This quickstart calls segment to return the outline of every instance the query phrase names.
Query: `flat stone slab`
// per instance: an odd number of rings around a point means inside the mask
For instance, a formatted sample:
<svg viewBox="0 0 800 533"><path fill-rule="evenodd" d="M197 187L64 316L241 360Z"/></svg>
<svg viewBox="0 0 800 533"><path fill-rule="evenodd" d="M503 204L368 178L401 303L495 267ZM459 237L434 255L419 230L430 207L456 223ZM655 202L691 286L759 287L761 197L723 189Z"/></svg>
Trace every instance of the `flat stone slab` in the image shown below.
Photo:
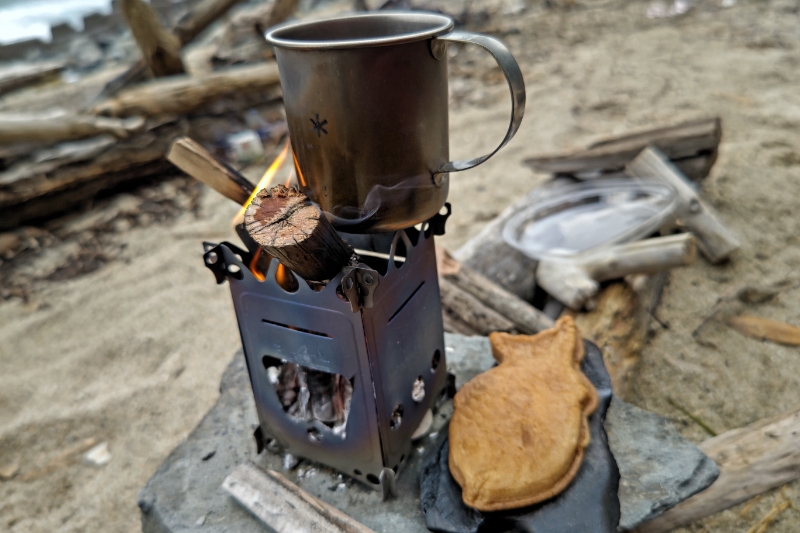
<svg viewBox="0 0 800 533"><path fill-rule="evenodd" d="M655 414L641 409L614 397L605 422L609 443L618 463L620 475L619 498L626 503L621 508L619 531L626 531L658 516L675 505L712 484L720 474L716 464L679 433L670 422Z"/></svg>
<svg viewBox="0 0 800 533"><path fill-rule="evenodd" d="M283 471L283 456L266 451L257 456L253 434L258 424L252 393L243 356L239 351L223 376L219 400L185 441L174 450L140 492L138 503L142 512L142 533L166 533L194 531L252 533L265 531L266 527L230 498L221 487L223 480L238 465L249 460L264 468ZM377 532L422 533L427 531L420 503L420 474L424 458L441 444L442 435L434 433L419 441L397 480L399 497L382 503L379 493L329 468L306 461L284 475L309 493L340 509ZM447 368L456 375L456 383L459 387L475 375L494 365L487 338L445 334ZM626 478L624 472L637 472L625 465L629 454L640 454L629 461L645 464L650 460L635 446L628 445L615 449L615 442L631 442L629 437L616 439L617 427L626 428L634 442L643 438L643 429L638 426L636 411L614 419L619 401L613 399L606 419L620 420L621 424L606 426L612 451L620 467L623 483ZM641 516L641 502L621 490L620 499L622 518ZM674 505L675 493L670 489L661 501L657 496L650 508L659 513ZM707 474L700 483L690 475L682 479L694 492L678 495L683 499L706 486L693 490L710 478ZM658 483L657 470L675 470L660 463L648 475L649 482ZM437 420L435 425L440 426L447 420ZM633 492L639 489L629 484ZM662 457L665 464L673 464ZM683 438L683 443L694 446Z"/></svg>

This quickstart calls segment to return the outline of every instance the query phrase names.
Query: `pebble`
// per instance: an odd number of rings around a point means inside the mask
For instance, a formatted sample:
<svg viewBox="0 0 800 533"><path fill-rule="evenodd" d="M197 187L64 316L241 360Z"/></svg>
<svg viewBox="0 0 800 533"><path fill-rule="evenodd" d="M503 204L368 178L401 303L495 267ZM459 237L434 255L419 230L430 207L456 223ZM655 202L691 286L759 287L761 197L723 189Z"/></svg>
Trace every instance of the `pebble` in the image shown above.
<svg viewBox="0 0 800 533"><path fill-rule="evenodd" d="M84 456L86 462L94 466L103 466L109 463L111 459L111 454L108 448L108 442L103 442L88 450Z"/></svg>

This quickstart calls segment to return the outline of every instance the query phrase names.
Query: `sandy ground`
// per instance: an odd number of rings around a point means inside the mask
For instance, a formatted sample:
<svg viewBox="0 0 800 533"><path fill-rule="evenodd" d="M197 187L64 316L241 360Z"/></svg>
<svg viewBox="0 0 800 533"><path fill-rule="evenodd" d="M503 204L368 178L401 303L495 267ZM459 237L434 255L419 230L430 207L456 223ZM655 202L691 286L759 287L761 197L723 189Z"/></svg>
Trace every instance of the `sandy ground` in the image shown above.
<svg viewBox="0 0 800 533"><path fill-rule="evenodd" d="M693 266L673 273L657 316L667 326L656 331L635 374L629 400L672 419L684 434L698 442L708 435L673 405L688 409L718 433L800 405L800 354L798 350L744 338L716 321L709 322L698 343L691 334L711 314L717 302L744 286L780 285L781 294L766 303L744 306L749 313L800 324L800 221L795 212L800 191L800 3L796 1L742 2L725 9L715 0L699 2L689 14L677 19L655 21L645 18L646 3L608 0L531 6L524 12L497 18L483 26L508 42L522 65L529 90L525 124L510 145L484 166L452 177L450 198L455 210L442 243L453 250L481 229L482 224L546 177L534 175L520 163L525 157L583 146L606 134L712 115L723 117L724 138L717 164L702 191L741 238L742 252L729 264L715 268L700 260ZM0 530L17 532L139 531L136 493L172 449L188 434L217 398L220 375L240 342L227 287L216 285L201 261L201 240L234 239L227 228L237 206L206 190L194 212L124 224L112 220L102 236L81 230L19 260L0 283L22 274L37 281L27 301L11 297L0 303L0 475L16 472L11 480L0 481ZM507 125L507 90L490 58L462 49L452 59L451 147L455 158L492 150ZM679 531L723 533L748 530L777 500L775 490L740 515L743 505ZM107 252L90 274L58 276L92 242ZM91 445L107 442L112 458L104 467L87 464L81 457ZM768 529L772 533L797 532L800 512L790 508ZM794 483L785 492L800 506L800 484ZM183 199L191 186L170 193Z"/></svg>

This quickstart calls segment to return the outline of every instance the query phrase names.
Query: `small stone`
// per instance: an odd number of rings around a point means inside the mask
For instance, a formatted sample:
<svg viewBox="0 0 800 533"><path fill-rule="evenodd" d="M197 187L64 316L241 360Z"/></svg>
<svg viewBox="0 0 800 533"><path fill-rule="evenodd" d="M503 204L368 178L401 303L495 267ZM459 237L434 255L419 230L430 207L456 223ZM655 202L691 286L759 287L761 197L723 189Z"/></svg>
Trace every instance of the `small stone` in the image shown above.
<svg viewBox="0 0 800 533"><path fill-rule="evenodd" d="M20 469L19 461L18 459L10 463L0 467L0 480L6 481L11 479L16 476Z"/></svg>
<svg viewBox="0 0 800 533"><path fill-rule="evenodd" d="M203 514L195 523L195 525L200 526L204 525L206 518L205 514L204 516Z"/></svg>
<svg viewBox="0 0 800 533"><path fill-rule="evenodd" d="M655 414L645 411L614 397L605 424L610 446L617 460L621 475L619 491L621 507L620 531L629 530L660 515L677 504L709 486L715 481L719 474L718 466L698 448L679 433L670 422Z"/></svg>
<svg viewBox="0 0 800 533"><path fill-rule="evenodd" d="M103 466L109 463L111 459L111 455L109 450L107 442L103 442L88 450L84 456L86 462L94 466Z"/></svg>

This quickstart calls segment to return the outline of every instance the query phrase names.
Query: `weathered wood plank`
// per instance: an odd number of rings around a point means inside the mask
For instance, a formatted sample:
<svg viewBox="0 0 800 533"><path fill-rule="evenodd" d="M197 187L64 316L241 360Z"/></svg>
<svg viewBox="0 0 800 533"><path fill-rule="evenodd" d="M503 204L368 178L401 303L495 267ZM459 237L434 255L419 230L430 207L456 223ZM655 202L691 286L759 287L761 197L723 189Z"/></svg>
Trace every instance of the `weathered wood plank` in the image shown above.
<svg viewBox="0 0 800 533"><path fill-rule="evenodd" d="M708 488L651 521L635 529L634 533L664 533L734 506L768 490L800 478L800 409L760 421L745 427L731 430L703 442L699 446L702 451L718 464L721 472L719 478Z"/></svg>

